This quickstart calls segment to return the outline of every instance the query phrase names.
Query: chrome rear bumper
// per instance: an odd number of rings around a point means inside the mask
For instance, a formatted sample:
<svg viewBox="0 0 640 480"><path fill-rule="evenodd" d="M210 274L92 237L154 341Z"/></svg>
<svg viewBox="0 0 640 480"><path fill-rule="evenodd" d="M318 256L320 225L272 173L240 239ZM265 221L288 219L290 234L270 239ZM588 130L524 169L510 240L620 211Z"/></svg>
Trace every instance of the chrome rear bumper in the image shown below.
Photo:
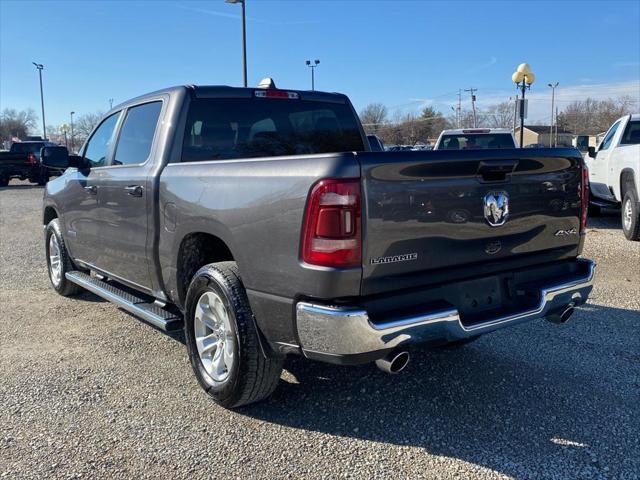
<svg viewBox="0 0 640 480"><path fill-rule="evenodd" d="M586 301L593 286L595 263L585 259L579 259L585 273L562 283L551 285L540 289L538 304L535 308L501 317L488 319L468 325L464 325L456 308L425 312L419 315L395 319L381 323L373 323L366 310L354 307L340 307L304 302L299 302L296 307L297 330L302 349L306 356L336 363L358 363L382 357L385 352L403 345L437 340L450 341L474 336L509 326L544 317L567 307L579 305ZM354 357L353 361L344 361L348 357Z"/></svg>

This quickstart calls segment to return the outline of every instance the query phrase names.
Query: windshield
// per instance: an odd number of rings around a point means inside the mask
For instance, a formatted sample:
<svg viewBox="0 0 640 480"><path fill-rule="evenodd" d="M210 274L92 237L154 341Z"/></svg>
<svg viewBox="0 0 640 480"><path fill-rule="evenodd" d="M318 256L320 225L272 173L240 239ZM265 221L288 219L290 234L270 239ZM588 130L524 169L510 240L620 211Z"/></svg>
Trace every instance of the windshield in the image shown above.
<svg viewBox="0 0 640 480"><path fill-rule="evenodd" d="M500 134L467 134L445 135L440 142L439 149L456 150L491 149L516 148L511 134L504 133Z"/></svg>
<svg viewBox="0 0 640 480"><path fill-rule="evenodd" d="M364 150L363 140L354 113L347 104L289 99L250 98L244 99L196 99L191 103L186 126L182 154L182 162L223 159L339 152Z"/></svg>

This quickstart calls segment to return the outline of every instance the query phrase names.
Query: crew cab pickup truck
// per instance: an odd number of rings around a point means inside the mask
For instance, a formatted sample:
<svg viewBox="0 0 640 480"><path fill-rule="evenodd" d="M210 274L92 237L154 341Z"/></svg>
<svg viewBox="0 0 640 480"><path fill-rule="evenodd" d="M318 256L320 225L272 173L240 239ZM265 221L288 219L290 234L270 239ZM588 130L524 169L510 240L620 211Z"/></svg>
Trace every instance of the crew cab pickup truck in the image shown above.
<svg viewBox="0 0 640 480"><path fill-rule="evenodd" d="M40 160L40 153L43 146L55 146L55 143L44 141L26 141L24 142L14 142L11 146L9 152L0 152L0 187L7 186L10 179L15 178L22 180L28 179L32 183L43 185L47 182L49 175L53 173L42 166Z"/></svg>
<svg viewBox="0 0 640 480"><path fill-rule="evenodd" d="M586 160L589 171L591 190L591 209L593 213L597 213L601 207L614 206L621 206L622 226L626 239L640 241L640 113L620 118L610 127L597 148L588 147L588 155Z"/></svg>
<svg viewBox="0 0 640 480"><path fill-rule="evenodd" d="M349 99L342 94L277 89L269 81L266 88L237 88L221 86L189 86L166 89L128 101L109 111L75 157L62 147L44 148L44 164L67 171L46 185L43 220L49 277L54 289L63 296L89 290L163 330L184 329L188 354L198 382L217 403L230 408L261 400L272 392L280 379L283 358L290 353L336 364L375 362L385 372L398 373L409 360L408 348L468 341L488 332L534 319L566 322L576 306L585 302L592 287L594 263L579 257L584 239L588 194L583 160L576 149L513 149L466 151L372 152Z"/></svg>

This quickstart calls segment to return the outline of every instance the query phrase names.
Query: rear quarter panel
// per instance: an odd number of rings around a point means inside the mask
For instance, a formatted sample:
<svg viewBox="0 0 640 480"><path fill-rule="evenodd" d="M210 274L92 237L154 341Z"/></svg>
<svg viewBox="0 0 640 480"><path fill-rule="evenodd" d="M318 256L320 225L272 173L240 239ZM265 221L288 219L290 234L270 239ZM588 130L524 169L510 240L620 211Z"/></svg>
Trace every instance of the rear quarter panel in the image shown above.
<svg viewBox="0 0 640 480"><path fill-rule="evenodd" d="M312 185L321 178L334 177L360 177L360 168L354 154L340 154L179 163L169 164L162 172L159 185L160 217L159 259L169 297L179 305L177 278L177 257L182 240L189 234L201 232L214 235L225 242L237 263L253 309L259 324L272 340L293 343L293 300L303 294L310 297L332 298L357 295L360 287L361 269L342 271L305 265L299 261L300 238L307 195ZM164 212L168 207L173 211L171 215L175 216L175 228L165 224Z"/></svg>

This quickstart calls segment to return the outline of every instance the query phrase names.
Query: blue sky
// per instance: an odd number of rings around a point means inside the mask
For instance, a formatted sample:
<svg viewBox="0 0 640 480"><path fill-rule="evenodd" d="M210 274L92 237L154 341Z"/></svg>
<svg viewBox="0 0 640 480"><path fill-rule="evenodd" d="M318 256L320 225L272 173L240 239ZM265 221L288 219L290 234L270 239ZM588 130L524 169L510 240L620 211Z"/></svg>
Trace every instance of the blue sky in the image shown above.
<svg viewBox="0 0 640 480"><path fill-rule="evenodd" d="M249 84L254 86L264 76L273 76L279 88L310 88L310 73L303 61L319 58L316 89L347 93L358 110L371 102L383 102L393 112L416 110L429 103L448 115L460 88L477 87L480 107L503 100L516 93L509 77L517 65L526 60L538 76L531 93L530 118L543 122L549 114L550 82L560 81L558 96L559 106L588 95L601 99L626 93L640 99L640 1L516 1L492 2L247 0ZM242 84L240 6L227 4L222 0L194 1L49 1L37 2L0 0L0 108L33 108L40 113L38 80L32 61L43 63L47 124L58 125L67 121L71 110L81 113L107 109L109 97L120 101L167 86L179 84ZM468 108L468 93L462 98Z"/></svg>

